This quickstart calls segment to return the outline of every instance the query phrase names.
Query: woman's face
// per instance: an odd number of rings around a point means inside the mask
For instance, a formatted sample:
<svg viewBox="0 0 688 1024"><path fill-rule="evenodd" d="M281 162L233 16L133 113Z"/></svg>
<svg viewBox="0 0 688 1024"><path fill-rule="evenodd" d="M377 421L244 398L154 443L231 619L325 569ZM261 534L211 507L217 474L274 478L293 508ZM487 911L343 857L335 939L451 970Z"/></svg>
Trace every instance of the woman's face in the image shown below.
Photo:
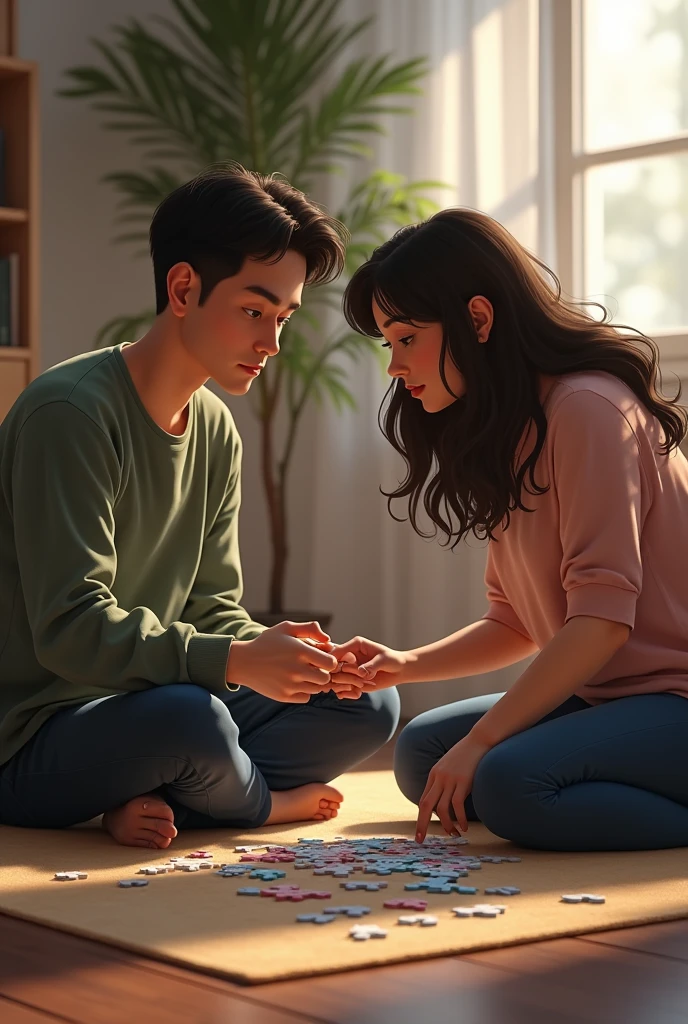
<svg viewBox="0 0 688 1024"><path fill-rule="evenodd" d="M440 359L443 337L442 323L429 323L416 326L398 322L387 317L373 297L372 309L375 321L385 340L384 345L392 350L388 372L391 377L402 379L412 396L421 402L425 411L431 413L439 412L452 404L465 393L465 379L446 352L444 365L445 377L453 395L446 388L440 375ZM481 297L475 297L468 305L478 333L478 341L486 341L492 321L492 308L490 303Z"/></svg>

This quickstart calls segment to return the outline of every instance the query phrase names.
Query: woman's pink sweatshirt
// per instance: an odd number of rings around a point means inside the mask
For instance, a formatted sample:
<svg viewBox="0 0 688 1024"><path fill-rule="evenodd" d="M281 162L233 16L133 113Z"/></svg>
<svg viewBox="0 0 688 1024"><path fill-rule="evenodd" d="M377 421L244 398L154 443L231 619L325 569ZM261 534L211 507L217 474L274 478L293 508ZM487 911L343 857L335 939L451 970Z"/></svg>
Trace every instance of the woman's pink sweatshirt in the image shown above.
<svg viewBox="0 0 688 1024"><path fill-rule="evenodd" d="M641 693L670 692L688 697L688 461L679 450L665 456L658 451L663 439L661 425L624 383L605 372L583 372L542 379L541 395L548 424L545 443L537 465L535 482L551 484L543 495L524 494L523 503L535 512L516 510L507 529L498 529L489 545L486 575L489 609L485 617L503 623L527 637L542 649L571 617L583 615L624 623L633 628L628 640L597 674L576 692L592 705L613 698ZM531 452L535 433L532 427L522 450L526 456Z"/></svg>

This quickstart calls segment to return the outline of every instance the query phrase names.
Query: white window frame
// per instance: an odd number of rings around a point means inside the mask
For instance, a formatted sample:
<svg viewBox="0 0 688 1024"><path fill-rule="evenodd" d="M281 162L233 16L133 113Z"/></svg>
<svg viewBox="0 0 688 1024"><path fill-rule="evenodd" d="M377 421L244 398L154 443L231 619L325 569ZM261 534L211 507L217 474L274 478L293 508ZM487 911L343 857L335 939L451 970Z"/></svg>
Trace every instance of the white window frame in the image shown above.
<svg viewBox="0 0 688 1024"><path fill-rule="evenodd" d="M657 141L585 152L583 141L583 0L545 0L548 5L547 16L540 24L549 26L552 62L553 114L554 118L553 189L557 268L564 292L572 296L585 297L585 222L584 177L587 170L593 167L620 161L681 152L688 153L688 132ZM655 329L651 336L659 346L662 370L675 373L684 381L684 395L688 381L688 327L684 330Z"/></svg>

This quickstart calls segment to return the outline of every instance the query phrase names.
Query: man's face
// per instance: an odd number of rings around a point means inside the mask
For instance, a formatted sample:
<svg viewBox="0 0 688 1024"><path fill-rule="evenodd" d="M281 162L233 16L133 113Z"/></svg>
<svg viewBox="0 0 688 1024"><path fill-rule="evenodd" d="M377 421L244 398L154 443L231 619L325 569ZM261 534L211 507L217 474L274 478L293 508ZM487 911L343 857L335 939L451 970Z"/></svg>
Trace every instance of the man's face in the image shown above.
<svg viewBox="0 0 688 1024"><path fill-rule="evenodd" d="M198 305L201 288L201 279L188 264L179 264L172 268L168 282L170 292L183 301L174 303L173 308L179 310L181 342L188 353L218 385L232 395L245 395L269 357L279 353L279 337L284 324L299 306L306 275L306 261L302 255L289 249L278 262L267 264L247 257L238 274L222 280L215 286L203 305Z"/></svg>

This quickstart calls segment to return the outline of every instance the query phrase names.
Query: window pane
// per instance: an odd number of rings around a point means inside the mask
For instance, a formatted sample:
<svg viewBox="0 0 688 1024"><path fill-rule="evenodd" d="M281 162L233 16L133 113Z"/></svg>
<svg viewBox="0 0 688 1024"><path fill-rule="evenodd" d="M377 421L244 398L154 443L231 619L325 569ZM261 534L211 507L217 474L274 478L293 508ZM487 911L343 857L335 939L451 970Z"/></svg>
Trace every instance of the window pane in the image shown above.
<svg viewBox="0 0 688 1024"><path fill-rule="evenodd" d="M585 184L586 226L586 295L602 299L612 310L615 319L643 329L688 326L688 153L602 165L587 172Z"/></svg>
<svg viewBox="0 0 688 1024"><path fill-rule="evenodd" d="M584 0L583 19L584 143L585 149L598 149L650 141L688 130L688 2L684 0Z"/></svg>

